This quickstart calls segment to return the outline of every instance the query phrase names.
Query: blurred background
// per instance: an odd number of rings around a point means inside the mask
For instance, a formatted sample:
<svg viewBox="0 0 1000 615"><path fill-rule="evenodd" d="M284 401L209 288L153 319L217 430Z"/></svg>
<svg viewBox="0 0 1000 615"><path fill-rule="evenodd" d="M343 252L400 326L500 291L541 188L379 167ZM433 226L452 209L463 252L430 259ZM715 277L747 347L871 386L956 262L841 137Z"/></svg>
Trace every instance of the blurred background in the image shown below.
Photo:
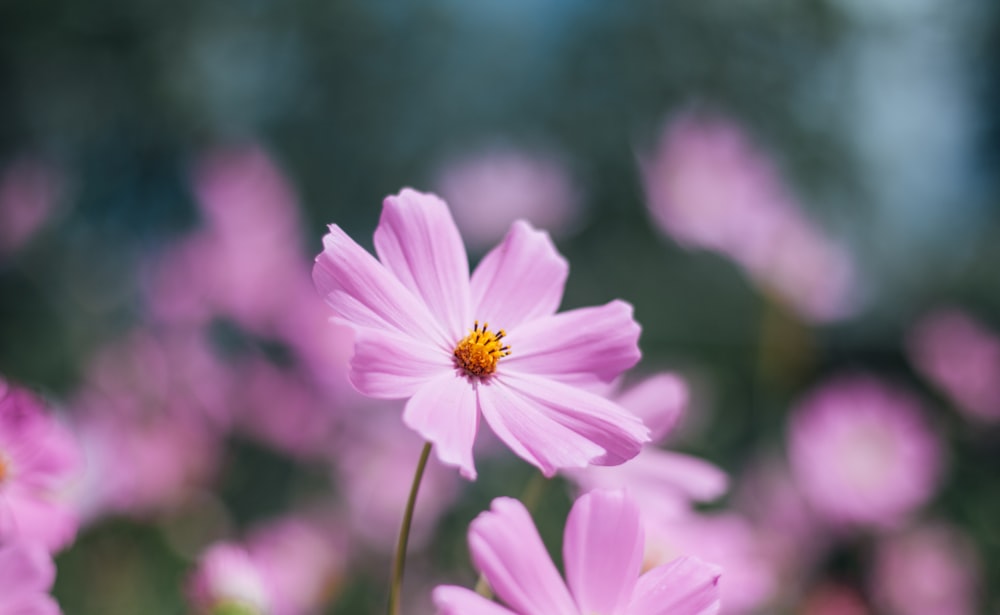
<svg viewBox="0 0 1000 615"><path fill-rule="evenodd" d="M624 299L635 306L644 358L627 383L666 369L682 375L689 394L686 414L666 445L719 465L731 478L726 495L694 506L690 514L738 516L740 552L731 568L764 571L728 613L996 613L1000 607L1000 197L1000 9L985 0L780 0L610 3L580 0L318 2L314 0L19 2L0 2L0 375L41 395L78 442L81 463L63 497L80 518L76 540L58 551L54 594L67 614L220 613L198 603L191 576L209 545L227 540L303 584L288 605L249 613L374 613L382 609L390 548L420 444L399 422L400 405L361 399L344 380L350 335L333 327L309 276L326 224L336 223L369 249L384 197L408 185L448 200L475 263L520 216L549 231L572 266L562 309ZM469 484L441 466L426 480L407 584L411 612L428 612L429 587L441 582L474 584L465 538L468 522L497 495L522 495L534 470L486 441L479 480ZM573 490L558 478L541 495L535 519L555 554ZM915 487L882 508L850 490L890 467L879 479ZM813 407L865 407L863 434L831 426L852 410L805 425ZM777 554L775 529L795 525L799 542ZM812 476L862 458L838 478ZM932 595L907 603L906 595L926 585Z"/></svg>

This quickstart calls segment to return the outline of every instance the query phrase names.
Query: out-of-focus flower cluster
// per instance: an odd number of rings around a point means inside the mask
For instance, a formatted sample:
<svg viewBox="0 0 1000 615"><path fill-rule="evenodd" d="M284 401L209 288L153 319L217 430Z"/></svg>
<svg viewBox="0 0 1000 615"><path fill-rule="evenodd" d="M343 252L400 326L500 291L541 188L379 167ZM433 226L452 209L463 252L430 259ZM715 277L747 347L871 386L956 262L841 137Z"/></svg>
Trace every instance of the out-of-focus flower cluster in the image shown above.
<svg viewBox="0 0 1000 615"><path fill-rule="evenodd" d="M754 443L749 458L726 468L682 452L688 420L710 378L700 373L694 388L681 373L639 363L638 326L624 301L557 314L569 268L550 238L580 227L584 195L559 156L503 148L451 162L437 176L442 199L407 189L386 201L372 256L334 225L309 276L313 239L306 241L294 187L265 149L253 145L216 149L197 160L190 178L201 222L143 262L142 310L135 323L91 357L74 392L55 405L21 385L0 381L0 613L59 613L52 597L56 557L82 535L116 520L159 528L187 570L177 585L193 613L291 615L322 612L381 575L396 536L415 462L425 439L438 451L422 484L410 542L421 565L409 580L407 612L473 613L628 612L756 612L962 614L980 609L983 569L976 543L933 504L950 480L950 420L989 425L1000 419L1000 335L961 307L944 307L917 320L904 341L913 373L907 379L869 369L827 370L789 395L780 442ZM845 245L831 238L805 213L773 163L733 119L682 113L668 124L654 150L640 154L647 206L659 230L682 246L719 252L743 269L764 298L787 307L804 329L847 319L862 310L857 266ZM500 497L468 527L468 559L462 545L442 555L443 535L464 534L480 489L517 456L555 480L545 484L576 499L564 531L565 582L551 562L525 503ZM16 255L58 210L59 174L35 161L18 161L0 175L0 260ZM232 452L241 446L270 451L320 483L293 488L274 511L247 521L218 493L239 471ZM506 607L472 592L469 560ZM475 251L501 241L471 273L459 229ZM245 476L239 490L253 493L255 476Z"/></svg>

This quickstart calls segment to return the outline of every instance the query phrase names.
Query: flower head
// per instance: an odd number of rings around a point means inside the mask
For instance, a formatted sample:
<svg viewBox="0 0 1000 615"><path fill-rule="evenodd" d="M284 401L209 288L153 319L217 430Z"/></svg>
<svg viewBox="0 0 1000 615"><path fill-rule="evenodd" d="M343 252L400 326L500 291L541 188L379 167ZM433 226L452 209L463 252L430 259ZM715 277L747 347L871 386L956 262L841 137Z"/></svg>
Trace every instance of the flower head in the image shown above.
<svg viewBox="0 0 1000 615"><path fill-rule="evenodd" d="M68 502L62 500L63 491L76 470L79 462L76 442L45 411L42 401L28 391L10 385L5 391L0 388L0 544L16 541L37 542L52 551L62 548L75 537L78 521Z"/></svg>
<svg viewBox="0 0 1000 615"><path fill-rule="evenodd" d="M434 600L442 615L698 615L718 612L720 569L694 558L682 557L640 575L644 544L644 533L637 505L622 491L595 490L579 498L573 506L566 524L563 547L567 581L562 580L548 555L528 512L520 502L509 498L495 498L490 510L479 515L470 526L469 543L474 563L509 609L502 607L465 588L441 585L434 591Z"/></svg>
<svg viewBox="0 0 1000 615"><path fill-rule="evenodd" d="M434 444L440 461L458 467L467 479L476 477L472 450L480 415L514 452L550 476L559 468L619 464L636 455L649 433L639 420L616 404L578 385L611 380L638 361L638 325L632 318L632 307L622 301L556 314L569 268L547 235L520 221L515 223L501 244L485 256L470 278L466 252L446 204L435 196L405 189L399 195L387 197L374 238L377 260L333 224L312 272L316 286L336 314L336 320L354 328L356 344L349 377L360 393L379 398L407 398L403 422Z"/></svg>
<svg viewBox="0 0 1000 615"><path fill-rule="evenodd" d="M265 615L271 612L272 595L266 581L264 572L243 547L234 544L220 542L209 547L201 556L196 570L189 581L188 591L191 602L199 614L210 615Z"/></svg>
<svg viewBox="0 0 1000 615"><path fill-rule="evenodd" d="M919 403L908 394L870 377L850 376L832 380L809 395L794 412L790 423L789 454L796 481L810 503L828 520L853 524L882 526L895 524L933 495L941 473L941 457L940 444L923 418Z"/></svg>

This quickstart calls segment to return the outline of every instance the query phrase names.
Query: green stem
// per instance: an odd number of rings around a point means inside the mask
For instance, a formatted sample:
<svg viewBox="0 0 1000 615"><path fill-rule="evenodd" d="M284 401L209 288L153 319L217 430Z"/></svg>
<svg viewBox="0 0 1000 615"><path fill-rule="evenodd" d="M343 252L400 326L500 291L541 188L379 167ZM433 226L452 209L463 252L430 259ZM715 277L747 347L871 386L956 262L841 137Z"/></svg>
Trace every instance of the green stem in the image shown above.
<svg viewBox="0 0 1000 615"><path fill-rule="evenodd" d="M404 572L407 546L417 496L422 479L432 447L432 443L428 442L424 445L417 465L402 522L393 564L388 606L388 615L399 615L399 601Z"/></svg>

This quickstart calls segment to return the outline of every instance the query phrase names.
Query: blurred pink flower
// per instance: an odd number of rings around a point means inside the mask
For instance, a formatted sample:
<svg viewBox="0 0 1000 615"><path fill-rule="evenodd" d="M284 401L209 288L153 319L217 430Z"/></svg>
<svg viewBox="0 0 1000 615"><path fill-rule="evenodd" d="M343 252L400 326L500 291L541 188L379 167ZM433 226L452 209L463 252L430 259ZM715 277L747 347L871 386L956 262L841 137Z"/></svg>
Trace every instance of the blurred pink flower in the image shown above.
<svg viewBox="0 0 1000 615"><path fill-rule="evenodd" d="M141 421L87 410L75 422L75 430L79 437L87 460L86 470L74 494L77 507L89 522L111 513L143 517L172 510L180 506L200 488L208 484L218 465L218 442L203 426L180 417L150 416ZM97 399L92 398L83 408L92 408Z"/></svg>
<svg viewBox="0 0 1000 615"><path fill-rule="evenodd" d="M937 438L923 416L920 403L908 393L868 376L855 375L841 377L827 382L806 396L794 411L789 423L788 444L791 466L799 488L819 513L836 523L882 526L894 525L928 501L937 488L942 472L942 452Z"/></svg>
<svg viewBox="0 0 1000 615"><path fill-rule="evenodd" d="M71 480L79 468L79 456L77 444L67 431L48 414L42 401L33 394L19 387L8 385L0 398L0 544L16 541L37 543L55 552L73 541L77 530L78 520L66 496Z"/></svg>
<svg viewBox="0 0 1000 615"><path fill-rule="evenodd" d="M970 540L956 529L942 524L934 524L914 527L899 533L881 537L877 545L871 582L873 595L885 611L900 615L967 615L980 612L977 603L979 566L974 548Z"/></svg>
<svg viewBox="0 0 1000 615"><path fill-rule="evenodd" d="M263 573L263 580L273 599L273 609L269 615L305 615L319 612L334 595L344 575L348 560L346 527L339 526L334 520L319 521L308 515L296 515L275 520L256 528L247 539L247 552Z"/></svg>
<svg viewBox="0 0 1000 615"><path fill-rule="evenodd" d="M54 212L57 200L62 189L62 179L53 168L37 160L22 157L9 165L0 175L0 254L14 252L26 244L37 231L47 222Z"/></svg>
<svg viewBox="0 0 1000 615"><path fill-rule="evenodd" d="M43 547L26 543L15 542L0 545L0 609L0 615L60 615L61 609L48 593L53 585L56 571L50 556Z"/></svg>
<svg viewBox="0 0 1000 615"><path fill-rule="evenodd" d="M198 615L212 615L218 613L231 613L241 615L273 615L273 599L267 586L264 573L243 547L226 542L212 544L201 556L196 569L188 581L188 598Z"/></svg>
<svg viewBox="0 0 1000 615"><path fill-rule="evenodd" d="M933 312L922 319L910 333L908 347L911 360L920 372L954 401L959 409L972 418L987 421L1000 421L1000 337L967 314L956 308L950 308Z"/></svg>
<svg viewBox="0 0 1000 615"><path fill-rule="evenodd" d="M454 586L440 586L434 590L434 600L442 615L553 615L587 614L594 613L640 615L652 614L689 615L716 613L719 608L719 569L694 558L683 557L640 575L644 548L643 530L638 507L623 491L596 490L581 497L574 504L566 523L563 547L567 581L561 579L546 550L528 512L520 502L509 498L495 498L491 510L479 515L470 526L469 541L473 561L496 593L511 609L504 608L467 589Z"/></svg>
<svg viewBox="0 0 1000 615"><path fill-rule="evenodd" d="M683 380L674 374L659 373L624 391L611 393L611 398L624 408L639 417L652 433L653 441L644 445L636 457L619 466L608 468L594 466L567 470L562 473L584 491L600 488L626 488L639 505L644 515L675 516L687 514L693 501L704 502L720 497L728 487L728 478L722 470L707 461L695 457L658 448L656 444L662 441L675 426L686 408L688 400L688 389Z"/></svg>
<svg viewBox="0 0 1000 615"><path fill-rule="evenodd" d="M816 226L805 217L799 205L789 193L772 161L756 148L736 124L726 119L686 114L675 118L664 131L655 154L642 164L649 211L660 229L684 246L709 250L724 254L744 268L753 280L782 299L808 321L825 322L848 316L856 309L854 264L844 248L825 237Z"/></svg>
<svg viewBox="0 0 1000 615"><path fill-rule="evenodd" d="M777 570L769 558L769 552L753 526L737 513L697 514L692 512L687 515L669 518L642 512L646 534L644 557L644 568L651 568L669 563L682 555L692 556L719 566L723 574L719 581L721 613L733 615L756 612L775 597L778 587Z"/></svg>
<svg viewBox="0 0 1000 615"><path fill-rule="evenodd" d="M559 468L592 464L615 465L636 456L649 431L623 408L577 385L598 380L610 381L637 362L639 325L632 319L632 307L622 301L556 314L569 268L547 235L522 222L515 223L501 245L486 255L470 279L466 252L446 204L437 197L408 189L386 199L374 240L378 261L333 224L313 270L314 281L339 321L355 328L355 349L349 377L361 393L378 398L408 398L402 419L435 446L438 458L472 480L476 475L472 452L480 413L511 450L550 476Z"/></svg>
<svg viewBox="0 0 1000 615"><path fill-rule="evenodd" d="M555 156L525 151L510 147L494 147L452 161L442 168L435 183L439 193L451 206L456 223L469 245L477 249L483 249L494 244L501 239L514 221L521 219L557 235L573 225L579 217L580 196L561 160Z"/></svg>
<svg viewBox="0 0 1000 615"><path fill-rule="evenodd" d="M335 466L339 484L344 492L353 532L376 549L389 553L394 548L400 519L403 513L413 475L413 466L420 453L422 442L419 436L399 422L397 416L384 413L385 408L366 408L362 414L364 418L354 421L339 445L330 449L336 451ZM459 479L452 470L431 460L424 475L412 523L410 538L411 548L420 548L427 545L441 516L455 500L459 490Z"/></svg>
<svg viewBox="0 0 1000 615"><path fill-rule="evenodd" d="M225 315L250 332L272 335L284 320L287 306L315 294L307 272L296 197L293 189L280 170L263 149L255 146L224 148L207 153L196 164L193 175L194 188L204 220L204 226L168 249L150 268L147 292L151 310L156 317L166 322L196 324L205 322L216 315Z"/></svg>

